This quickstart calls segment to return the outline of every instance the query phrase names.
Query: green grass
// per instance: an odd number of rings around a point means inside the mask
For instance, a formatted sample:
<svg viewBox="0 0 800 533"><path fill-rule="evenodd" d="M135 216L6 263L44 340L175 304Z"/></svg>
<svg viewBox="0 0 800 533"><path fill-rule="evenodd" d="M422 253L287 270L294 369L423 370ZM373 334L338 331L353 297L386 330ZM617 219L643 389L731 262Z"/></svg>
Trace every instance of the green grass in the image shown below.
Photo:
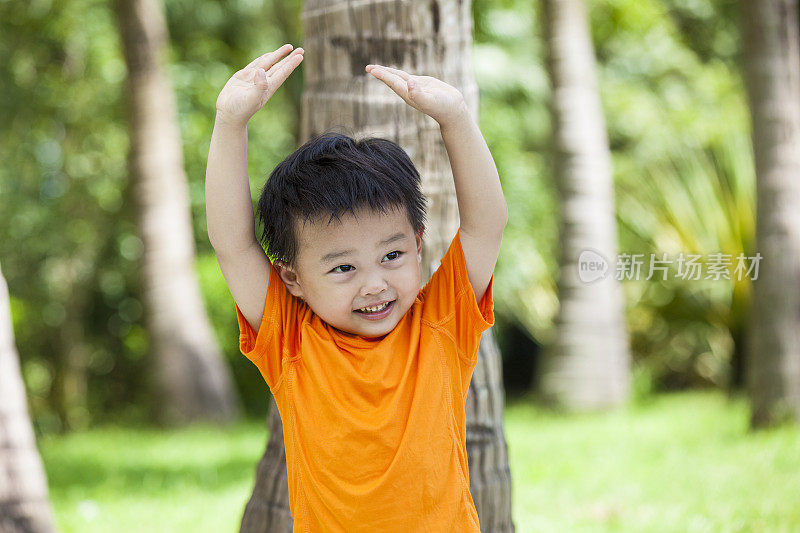
<svg viewBox="0 0 800 533"><path fill-rule="evenodd" d="M164 432L150 429L101 428L61 437L44 437L39 444L48 478L51 498L59 530L64 533L187 532L237 532L243 510L253 487L256 464L263 453L267 440L265 420L238 423L228 429L199 424L185 430Z"/></svg>
<svg viewBox="0 0 800 533"><path fill-rule="evenodd" d="M520 403L509 405L504 415L512 479L514 521L519 532L542 531L728 532L797 531L800 525L800 429L786 426L756 433L748 431L748 405L743 399L727 400L723 394L715 391L659 395L651 402L616 412L565 417Z"/></svg>
<svg viewBox="0 0 800 533"><path fill-rule="evenodd" d="M518 402L509 403L504 414L512 476L513 510L517 532L542 531L725 531L795 531L800 529L800 428L789 426L754 433L747 431L747 403L740 399L729 401L720 392L695 392L656 396L653 401L616 412L566 416ZM221 429L202 425L174 432L113 428L102 428L62 437L46 436L40 442L58 527L63 532L236 532L252 488L256 466L267 440L263 421L252 421Z"/></svg>

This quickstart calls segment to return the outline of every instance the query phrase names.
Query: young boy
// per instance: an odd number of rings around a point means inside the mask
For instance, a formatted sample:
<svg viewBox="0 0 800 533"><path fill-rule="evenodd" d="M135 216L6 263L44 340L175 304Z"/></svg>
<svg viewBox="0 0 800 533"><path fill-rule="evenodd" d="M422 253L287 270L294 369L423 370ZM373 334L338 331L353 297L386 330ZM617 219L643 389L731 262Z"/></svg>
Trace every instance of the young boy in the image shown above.
<svg viewBox="0 0 800 533"><path fill-rule="evenodd" d="M437 79L377 65L366 65L366 71L389 87L408 104L438 121L452 167L461 224L436 272L421 290L420 269L425 203L417 170L400 146L383 139L354 140L341 134L327 133L309 141L276 167L264 187L257 209L264 228L262 239L276 262L270 261L256 238L246 163L246 124L303 59L303 50L286 45L257 59L232 76L219 95L207 169L206 198L209 237L234 300L240 329L240 351L258 367L276 400L283 423L290 502L295 531L434 531L479 531L479 521L469 489L464 406L482 332L494 324L491 280L508 214L493 158L459 91Z"/></svg>

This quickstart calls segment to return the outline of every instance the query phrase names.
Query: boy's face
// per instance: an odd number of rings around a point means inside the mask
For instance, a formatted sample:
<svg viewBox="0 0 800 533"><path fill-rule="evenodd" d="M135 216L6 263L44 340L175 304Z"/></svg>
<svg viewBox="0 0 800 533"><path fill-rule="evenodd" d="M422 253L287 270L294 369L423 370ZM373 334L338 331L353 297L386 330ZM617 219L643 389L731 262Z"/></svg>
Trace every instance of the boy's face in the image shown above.
<svg viewBox="0 0 800 533"><path fill-rule="evenodd" d="M297 270L293 271L278 261L276 265L287 288L294 296L303 298L312 310L324 321L343 332L370 338L380 337L392 331L414 302L420 288L421 236L415 234L404 210L396 209L385 214L367 209L358 210L356 218L348 212L328 224L328 218L298 224L296 228L298 240ZM376 305L390 300L389 307L374 317L357 310L364 307ZM334 257L338 252L347 252Z"/></svg>

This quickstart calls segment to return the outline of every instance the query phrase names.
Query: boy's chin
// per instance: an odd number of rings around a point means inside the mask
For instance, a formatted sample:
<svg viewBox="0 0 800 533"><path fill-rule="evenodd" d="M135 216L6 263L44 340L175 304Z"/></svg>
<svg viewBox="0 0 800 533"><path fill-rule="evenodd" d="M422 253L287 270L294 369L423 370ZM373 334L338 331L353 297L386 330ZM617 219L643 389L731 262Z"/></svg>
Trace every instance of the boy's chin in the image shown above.
<svg viewBox="0 0 800 533"><path fill-rule="evenodd" d="M370 324L362 325L353 328L348 332L352 335L356 335L367 338L376 338L385 336L393 330L397 325L397 320L391 320L391 322L384 321L375 324L370 327Z"/></svg>
<svg viewBox="0 0 800 533"><path fill-rule="evenodd" d="M397 324L393 323L391 325L385 324L380 325L372 328L368 327L363 327L357 329L359 330L353 334L368 338L373 337L382 337L391 332Z"/></svg>
<svg viewBox="0 0 800 533"><path fill-rule="evenodd" d="M373 327L369 327L369 324L365 325L354 324L352 323L335 326L330 323L328 324L341 333L351 336L372 337L381 337L389 333L397 324L393 322L390 324L385 324L377 325Z"/></svg>
<svg viewBox="0 0 800 533"><path fill-rule="evenodd" d="M340 328L336 328L339 332L347 336L352 337L361 337L367 340L377 340L387 335L391 330L385 331L374 331L352 330L354 329L345 330Z"/></svg>

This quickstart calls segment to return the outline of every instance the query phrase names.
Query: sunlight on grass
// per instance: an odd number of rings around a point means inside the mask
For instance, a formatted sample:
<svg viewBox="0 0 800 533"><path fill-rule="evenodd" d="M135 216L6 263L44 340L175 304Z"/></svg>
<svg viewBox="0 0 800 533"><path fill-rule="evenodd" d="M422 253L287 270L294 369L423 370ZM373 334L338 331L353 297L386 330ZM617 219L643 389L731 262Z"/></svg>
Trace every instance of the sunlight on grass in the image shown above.
<svg viewBox="0 0 800 533"><path fill-rule="evenodd" d="M266 421L249 421L227 428L199 425L179 431L169 431L105 428L83 432L65 437L44 437L39 444L47 472L51 497L59 529L63 532L184 532L237 532L243 510L252 490L256 465L262 454L267 441Z"/></svg>
<svg viewBox="0 0 800 533"><path fill-rule="evenodd" d="M509 404L504 415L512 480L514 521L520 533L536 531L796 531L800 526L800 453L797 446L800 429L789 427L749 434L747 404L742 398L730 401L719 391L660 395L653 401L616 412L568 416L559 415L521 403Z"/></svg>
<svg viewBox="0 0 800 533"><path fill-rule="evenodd" d="M752 434L747 430L747 403L740 399L729 401L718 391L661 395L646 403L615 412L565 416L517 401L508 405L504 416L513 484L513 512L517 531L664 531L797 531L800 527L800 428L788 426ZM252 489L256 465L268 440L264 421L247 421L226 429L202 425L170 432L116 428L102 428L62 437L46 436L40 442L58 526L61 532L237 532L242 513Z"/></svg>

